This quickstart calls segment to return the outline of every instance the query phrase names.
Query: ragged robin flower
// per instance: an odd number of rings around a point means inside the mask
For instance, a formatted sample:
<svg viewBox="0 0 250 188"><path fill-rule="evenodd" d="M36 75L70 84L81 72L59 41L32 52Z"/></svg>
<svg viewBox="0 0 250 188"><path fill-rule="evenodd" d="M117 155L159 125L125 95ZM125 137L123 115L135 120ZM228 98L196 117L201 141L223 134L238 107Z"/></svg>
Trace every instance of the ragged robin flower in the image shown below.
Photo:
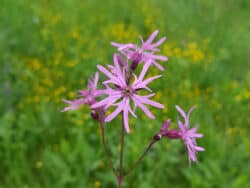
<svg viewBox="0 0 250 188"><path fill-rule="evenodd" d="M194 108L194 107L191 108L187 115L177 104L176 108L179 113L180 113L184 120L184 122L183 122L178 119L178 123L179 129L175 129L169 130L170 122L171 124L170 120L168 120L165 122L163 124L160 131L156 136L158 137L156 138L166 137L170 139L182 139L187 148L188 152L188 154L189 162L193 161L196 162L198 161L196 155L197 152L200 151L204 151L204 148L197 145L196 140L196 138L200 138L203 137L203 134L197 133L197 128L190 128L189 125L189 121L190 115Z"/></svg>
<svg viewBox="0 0 250 188"><path fill-rule="evenodd" d="M87 90L81 90L79 91L81 98L73 100L74 101L66 100L62 100L66 103L70 105L62 110L62 112L70 110L75 110L79 108L80 106L85 104L90 105L94 104L96 102L96 98L104 94L104 91L102 90L98 90L97 88L99 76L98 72L96 72L95 76L93 79L89 79L88 82Z"/></svg>
<svg viewBox="0 0 250 188"><path fill-rule="evenodd" d="M129 113L136 117L135 112L135 108L139 107L149 118L153 119L154 116L144 104L153 106L157 108L164 108L163 105L150 99L150 97L154 96L154 92L148 95L143 96L138 94L139 90L145 89L151 92L150 88L148 88L147 84L162 76L159 75L145 79L144 78L151 63L146 63L143 67L141 72L138 78L133 72L134 79L132 83L130 81L132 80L128 77L132 76L128 72L126 68L128 66L120 66L119 60L120 58L118 54L114 54L114 66L107 66L112 69L110 71L104 67L100 65L97 66L99 70L109 79L102 83L106 86L105 93L107 97L100 101L95 103L91 106L93 109L103 107L107 109L112 106L116 106L116 109L108 116L105 119L106 122L109 122L122 112L123 114L123 119L124 127L127 133L130 131L128 120L128 115ZM130 103L134 103L134 110L132 110Z"/></svg>
<svg viewBox="0 0 250 188"><path fill-rule="evenodd" d="M141 44L142 42L141 46L131 43L127 44L121 44L114 42L110 43L114 46L118 48L118 52L119 51L129 60L133 63L134 61L140 63L144 62L147 63L147 62L151 64L152 65L156 66L159 70L163 71L164 69L162 65L161 65L157 62L158 60L163 61L167 61L168 59L166 56L158 55L155 54L155 52L159 52L158 46L160 46L166 39L166 37L164 37L158 40L157 42L153 43L152 43L155 38L158 34L158 30L155 30L147 40L145 42L140 36Z"/></svg>

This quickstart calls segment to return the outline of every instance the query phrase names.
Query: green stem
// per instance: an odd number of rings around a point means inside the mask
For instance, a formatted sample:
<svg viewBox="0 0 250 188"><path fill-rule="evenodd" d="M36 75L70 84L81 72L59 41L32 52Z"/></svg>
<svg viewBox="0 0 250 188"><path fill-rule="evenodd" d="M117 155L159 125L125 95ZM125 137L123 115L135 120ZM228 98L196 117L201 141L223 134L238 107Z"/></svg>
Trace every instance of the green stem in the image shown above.
<svg viewBox="0 0 250 188"><path fill-rule="evenodd" d="M100 121L99 119L101 130L101 139L104 150L105 155L108 161L109 165L113 172L116 177L118 177L118 175L115 169L112 161L107 148L105 141L105 131L104 122L104 118L102 114L100 112Z"/></svg>
<svg viewBox="0 0 250 188"><path fill-rule="evenodd" d="M123 161L124 145L124 136L125 132L124 125L123 123L121 124L121 128L120 143L120 161L119 176L117 177L118 183L118 188L121 188L123 179ZM122 114L122 123L123 121L124 117Z"/></svg>

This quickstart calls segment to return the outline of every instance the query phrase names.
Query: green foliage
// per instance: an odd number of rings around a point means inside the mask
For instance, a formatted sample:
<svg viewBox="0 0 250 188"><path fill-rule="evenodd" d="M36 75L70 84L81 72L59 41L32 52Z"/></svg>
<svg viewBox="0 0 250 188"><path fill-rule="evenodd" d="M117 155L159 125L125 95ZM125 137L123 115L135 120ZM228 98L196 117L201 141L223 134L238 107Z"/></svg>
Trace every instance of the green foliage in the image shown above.
<svg viewBox="0 0 250 188"><path fill-rule="evenodd" d="M106 162L100 140L99 126L89 117L89 110L86 106L78 111L63 113L59 111L65 106L61 99L74 99L78 90L86 85L88 77L93 75L97 64L104 64L112 62L112 55L115 51L109 41L115 41L123 43L137 41L140 34L146 38L154 29L160 29L160 36L167 36L168 40L162 47L162 53L169 57L169 61L164 64L166 70L162 79L151 86L157 93L155 100L165 104L166 108L162 112L152 109L158 119L150 121L138 111L138 119L131 119L132 133L125 137L125 171L131 166L144 149L154 133L158 131L163 121L170 117L174 122L177 115L174 108L175 104L179 104L186 110L193 105L197 106L191 120L193 124L198 123L199 129L205 136L197 142L207 150L199 155L200 162L189 167L185 149L179 141L169 141L165 139L155 146L140 166L125 180L124 187L153 188L164 187L245 188L250 187L250 162L249 116L250 104L250 64L249 57L250 45L249 20L250 4L248 0L222 0L190 1L150 0L124 1L106 0L105 2L96 0L42 0L38 1L26 0L1 0L0 11L0 165L0 188L31 188L106 187L110 188L115 187L116 181ZM118 165L119 136L120 128L119 118L106 126L106 139L116 165ZM153 74L159 74L156 69L152 68Z"/></svg>

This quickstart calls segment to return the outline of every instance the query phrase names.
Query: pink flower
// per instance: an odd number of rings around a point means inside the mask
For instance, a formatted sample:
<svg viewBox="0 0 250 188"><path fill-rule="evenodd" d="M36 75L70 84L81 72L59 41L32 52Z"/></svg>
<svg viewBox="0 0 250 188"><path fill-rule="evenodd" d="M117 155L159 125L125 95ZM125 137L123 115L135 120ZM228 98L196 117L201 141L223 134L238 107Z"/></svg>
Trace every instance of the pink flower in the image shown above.
<svg viewBox="0 0 250 188"><path fill-rule="evenodd" d="M138 95L138 91L144 89L151 91L147 86L147 84L160 77L160 75L148 78L149 79L144 79L146 73L149 67L149 63L145 64L144 65L138 79L133 73L134 79L133 83L129 83L128 79L128 75L124 66L121 69L119 62L119 55L115 54L114 57L114 66L110 67L109 65L110 70L108 70L104 67L100 65L97 66L99 70L107 76L108 80L104 81L103 83L106 87L105 92L108 96L102 100L96 103L91 106L93 109L98 108L104 106L106 109L112 106L116 106L116 109L108 116L105 119L106 122L109 122L115 118L118 114L123 113L123 121L126 132L130 131L129 127L128 118L129 113L135 117L136 117L135 112L135 108L138 107L143 110L146 115L153 120L154 116L145 105L149 105L153 106L157 108L164 108L163 105L150 99L154 94L146 95L144 96ZM134 110L132 110L130 103L134 103Z"/></svg>
<svg viewBox="0 0 250 188"><path fill-rule="evenodd" d="M60 111L63 112L70 110L78 110L76 109L80 108L81 105L85 104L85 100L83 99L76 99L72 101L68 100L62 100L66 103L70 105L69 106L64 108L64 109Z"/></svg>
<svg viewBox="0 0 250 188"><path fill-rule="evenodd" d="M131 44L121 44L113 42L111 44L119 49L117 50L119 51L129 59L132 63L135 62L139 63L144 62L151 62L149 63L155 66L160 70L162 71L164 70L163 66L156 62L159 60L162 61L166 61L169 59L165 56L160 55L156 55L153 53L161 51L158 48L158 46L162 44L166 39L166 37L164 37L158 40L157 42L153 43L152 43L158 33L158 30L155 30L148 39L144 42L144 40L140 37L142 45L141 46L137 46L136 44L129 43Z"/></svg>
<svg viewBox="0 0 250 188"><path fill-rule="evenodd" d="M176 107L176 108L179 113L180 113L184 120L184 122L182 122L179 120L178 119L178 123L180 130L180 134L187 148L188 152L189 161L191 162L192 161L197 162L197 160L196 153L199 151L204 151L204 148L202 147L197 146L196 139L196 138L200 138L203 137L203 134L197 133L197 128L189 128L189 119L190 115L194 108L193 106L189 111L187 115L185 113L177 104Z"/></svg>
<svg viewBox="0 0 250 188"><path fill-rule="evenodd" d="M96 98L105 93L104 92L103 90L97 90L97 87L99 76L98 72L96 72L94 79L89 79L88 82L87 90L80 90L79 92L80 94L83 98L72 100L74 101L66 100L62 100L66 103L70 105L62 110L62 112L70 110L75 110L79 108L82 105L86 104L91 105L95 103L96 102Z"/></svg>
<svg viewBox="0 0 250 188"><path fill-rule="evenodd" d="M197 160L196 153L199 151L204 151L204 148L197 146L196 139L196 138L200 138L203 137L203 134L200 134L196 132L198 130L195 128L189 128L189 119L190 115L194 108L193 106L189 111L187 115L185 113L179 106L176 106L176 108L181 115L184 119L184 123L179 120L178 119L178 123L180 130L175 129L169 130L170 122L171 124L170 120L168 120L165 122L163 124L159 133L156 135L159 140L162 136L169 138L170 139L182 139L187 148L188 152L189 161L191 162L192 161L197 162Z"/></svg>

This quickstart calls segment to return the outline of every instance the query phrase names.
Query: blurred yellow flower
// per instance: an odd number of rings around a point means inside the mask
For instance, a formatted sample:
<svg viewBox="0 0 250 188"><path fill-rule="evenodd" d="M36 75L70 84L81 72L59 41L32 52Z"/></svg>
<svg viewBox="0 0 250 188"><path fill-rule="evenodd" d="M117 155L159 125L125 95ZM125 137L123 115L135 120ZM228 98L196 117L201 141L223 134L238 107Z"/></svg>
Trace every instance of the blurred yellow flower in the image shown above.
<svg viewBox="0 0 250 188"><path fill-rule="evenodd" d="M100 188L101 186L101 182L99 181L95 181L95 188Z"/></svg>
<svg viewBox="0 0 250 188"><path fill-rule="evenodd" d="M152 17L148 16L147 16L144 21L145 26L148 28L150 28L152 24L152 20L153 21Z"/></svg>
<svg viewBox="0 0 250 188"><path fill-rule="evenodd" d="M40 102L40 97L38 96L34 96L33 99L34 103L36 103Z"/></svg>
<svg viewBox="0 0 250 188"><path fill-rule="evenodd" d="M75 122L76 125L78 126L82 126L83 124L83 120L81 119L77 119Z"/></svg>
<svg viewBox="0 0 250 188"><path fill-rule="evenodd" d="M112 36L113 40L119 42L119 41L124 42L126 42L128 40L133 40L137 38L138 37L138 33L136 27L132 25L125 25L125 24L121 22L110 26L109 27L104 29L104 35L107 35L105 34L110 33L107 31L111 31L110 32Z"/></svg>
<svg viewBox="0 0 250 188"><path fill-rule="evenodd" d="M67 89L63 86L59 86L61 87L56 88L54 92L54 96L57 97L64 93L66 90Z"/></svg>
<svg viewBox="0 0 250 188"><path fill-rule="evenodd" d="M193 42L189 43L187 47L192 50L198 49L197 48L197 43L196 42Z"/></svg>
<svg viewBox="0 0 250 188"><path fill-rule="evenodd" d="M67 67L73 67L77 65L78 63L79 62L75 60L71 60L69 61L64 65Z"/></svg>
<svg viewBox="0 0 250 188"><path fill-rule="evenodd" d="M243 96L245 97L243 98L250 99L250 91L246 91L248 90L244 91Z"/></svg>
<svg viewBox="0 0 250 188"><path fill-rule="evenodd" d="M50 86L50 87L53 86L53 81L49 78L44 78L42 81L45 85Z"/></svg>
<svg viewBox="0 0 250 188"><path fill-rule="evenodd" d="M201 50L197 50L193 52L193 54L192 58L193 62L197 63L198 62L199 62L204 59L204 54Z"/></svg>
<svg viewBox="0 0 250 188"><path fill-rule="evenodd" d="M35 167L39 169L43 167L43 162L41 161L37 161L35 165Z"/></svg>
<svg viewBox="0 0 250 188"><path fill-rule="evenodd" d="M176 49L175 47L173 51L174 55L174 56L179 57L181 56L181 49L178 47L176 47Z"/></svg>
<svg viewBox="0 0 250 188"><path fill-rule="evenodd" d="M75 98L76 97L76 93L71 91L68 93L69 98Z"/></svg>
<svg viewBox="0 0 250 188"><path fill-rule="evenodd" d="M163 54L169 57L173 56L174 54L172 48L169 44L165 44L163 47Z"/></svg>
<svg viewBox="0 0 250 188"><path fill-rule="evenodd" d="M240 102L242 100L242 96L240 95L239 95L235 96L235 98L236 102Z"/></svg>
<svg viewBox="0 0 250 188"><path fill-rule="evenodd" d="M42 66L39 60L37 59L32 59L30 62L30 64L31 68L35 70L36 71L40 70Z"/></svg>

